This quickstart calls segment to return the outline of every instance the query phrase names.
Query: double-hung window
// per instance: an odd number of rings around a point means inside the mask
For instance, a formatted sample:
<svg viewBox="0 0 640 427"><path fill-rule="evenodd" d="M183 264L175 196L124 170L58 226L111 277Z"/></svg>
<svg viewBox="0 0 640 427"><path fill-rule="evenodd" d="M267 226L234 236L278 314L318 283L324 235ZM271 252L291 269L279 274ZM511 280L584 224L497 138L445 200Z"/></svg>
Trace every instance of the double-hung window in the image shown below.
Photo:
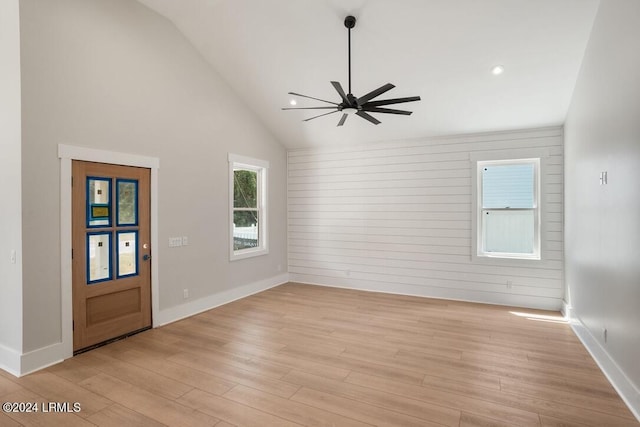
<svg viewBox="0 0 640 427"><path fill-rule="evenodd" d="M234 260L261 255L268 253L267 238L267 196L266 198L268 162L236 155L229 154L230 209L230 259Z"/></svg>
<svg viewBox="0 0 640 427"><path fill-rule="evenodd" d="M540 158L482 161L477 162L477 245L477 257L529 259L540 259L540 191L539 187L540 165Z"/></svg>

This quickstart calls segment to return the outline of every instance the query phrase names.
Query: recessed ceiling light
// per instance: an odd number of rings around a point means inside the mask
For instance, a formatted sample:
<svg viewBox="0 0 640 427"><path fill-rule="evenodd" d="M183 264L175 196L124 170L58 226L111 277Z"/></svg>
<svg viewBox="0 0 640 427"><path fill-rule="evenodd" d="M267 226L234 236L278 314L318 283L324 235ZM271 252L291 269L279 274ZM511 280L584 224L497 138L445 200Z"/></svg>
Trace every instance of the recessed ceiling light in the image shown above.
<svg viewBox="0 0 640 427"><path fill-rule="evenodd" d="M295 99L291 99L289 103L291 103L289 104L293 106L297 105L297 101Z"/></svg>
<svg viewBox="0 0 640 427"><path fill-rule="evenodd" d="M504 67L500 65L495 65L491 70L492 74L495 75L499 75L503 73L504 71Z"/></svg>

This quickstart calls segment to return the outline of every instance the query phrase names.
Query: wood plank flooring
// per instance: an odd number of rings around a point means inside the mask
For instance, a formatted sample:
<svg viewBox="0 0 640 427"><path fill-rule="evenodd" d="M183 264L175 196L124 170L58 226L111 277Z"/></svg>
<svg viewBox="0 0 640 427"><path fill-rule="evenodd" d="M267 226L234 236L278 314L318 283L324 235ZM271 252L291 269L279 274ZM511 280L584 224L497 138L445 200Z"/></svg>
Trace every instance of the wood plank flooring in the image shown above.
<svg viewBox="0 0 640 427"><path fill-rule="evenodd" d="M0 414L0 426L252 426L459 426L470 427L503 426L639 426L637 422L560 315L552 312L337 289L289 283L201 314L91 351L39 372L18 379L0 370L0 402L80 402L82 410L77 413Z"/></svg>

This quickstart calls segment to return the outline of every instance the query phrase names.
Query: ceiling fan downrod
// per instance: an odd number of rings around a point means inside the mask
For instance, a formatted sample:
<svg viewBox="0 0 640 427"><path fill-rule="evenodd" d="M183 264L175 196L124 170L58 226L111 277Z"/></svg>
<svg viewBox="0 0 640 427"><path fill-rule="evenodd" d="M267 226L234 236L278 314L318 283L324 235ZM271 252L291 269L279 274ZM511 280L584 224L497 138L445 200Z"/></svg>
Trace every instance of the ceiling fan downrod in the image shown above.
<svg viewBox="0 0 640 427"><path fill-rule="evenodd" d="M348 89L348 93L352 95L351 80L351 29L355 27L356 22L356 18L350 15L345 18L344 23L345 26L348 30Z"/></svg>

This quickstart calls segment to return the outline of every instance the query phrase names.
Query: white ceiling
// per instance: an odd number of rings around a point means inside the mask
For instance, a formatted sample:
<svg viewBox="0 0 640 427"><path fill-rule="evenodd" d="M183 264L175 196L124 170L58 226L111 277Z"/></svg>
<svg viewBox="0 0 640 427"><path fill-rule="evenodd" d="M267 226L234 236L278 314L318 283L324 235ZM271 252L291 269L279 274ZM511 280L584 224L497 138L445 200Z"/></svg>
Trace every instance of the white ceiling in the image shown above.
<svg viewBox="0 0 640 427"><path fill-rule="evenodd" d="M280 141L289 148L379 141L558 125L564 121L599 0L171 0L138 0L171 21L213 66ZM352 87L354 95L360 96L390 81L397 87L376 99L420 95L423 101L395 106L414 111L412 116L374 114L382 123L377 126L351 115L343 127L336 127L340 113L307 122L301 120L324 111L281 111L291 100L290 91L339 102L339 97L329 82L335 79L347 88L347 32L342 20L351 13L359 20L352 33ZM506 71L498 77L489 72L495 64L502 64ZM298 106L327 105L311 101L299 100Z"/></svg>

